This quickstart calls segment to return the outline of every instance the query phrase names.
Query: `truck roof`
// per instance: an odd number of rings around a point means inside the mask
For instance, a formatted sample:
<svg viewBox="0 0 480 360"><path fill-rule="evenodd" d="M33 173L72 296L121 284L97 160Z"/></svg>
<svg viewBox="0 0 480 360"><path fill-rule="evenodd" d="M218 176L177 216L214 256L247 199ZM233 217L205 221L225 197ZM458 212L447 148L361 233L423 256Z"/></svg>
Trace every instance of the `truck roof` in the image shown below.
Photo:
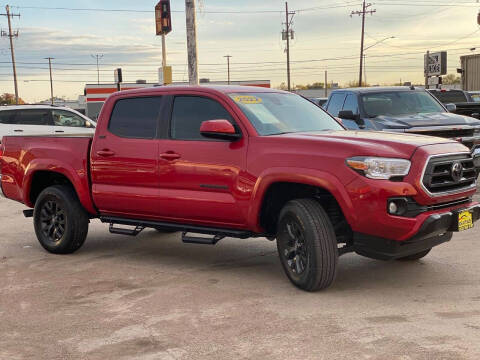
<svg viewBox="0 0 480 360"><path fill-rule="evenodd" d="M260 93L258 92L267 93L288 93L288 92L276 89L253 86L229 85L171 85L167 86L162 86L129 90L125 90L114 94L126 94L124 93L133 94L147 94L167 92L172 90L183 91L183 90L190 91L194 91L209 92L213 93L218 92L226 94L230 93L251 92Z"/></svg>
<svg viewBox="0 0 480 360"><path fill-rule="evenodd" d="M392 86L388 87L362 87L352 88L340 89L332 91L332 93L336 92L347 91L357 93L376 93L381 92L402 91L414 91L425 90L422 88L415 88L413 89L407 86Z"/></svg>

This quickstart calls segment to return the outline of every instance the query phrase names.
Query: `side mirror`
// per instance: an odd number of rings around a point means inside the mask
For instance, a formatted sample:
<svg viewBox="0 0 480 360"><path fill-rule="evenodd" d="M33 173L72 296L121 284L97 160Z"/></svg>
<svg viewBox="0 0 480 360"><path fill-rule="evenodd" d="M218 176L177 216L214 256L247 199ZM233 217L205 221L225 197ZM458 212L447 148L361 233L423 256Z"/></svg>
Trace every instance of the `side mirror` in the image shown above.
<svg viewBox="0 0 480 360"><path fill-rule="evenodd" d="M85 123L85 127L88 128L92 128L94 127L92 123L91 122L87 120Z"/></svg>
<svg viewBox="0 0 480 360"><path fill-rule="evenodd" d="M445 104L445 106L448 112L455 112L457 108L456 109L456 105L452 103L447 103L449 104Z"/></svg>
<svg viewBox="0 0 480 360"><path fill-rule="evenodd" d="M338 115L339 118L349 120L354 120L354 122L357 118L357 116L353 114L354 113L350 110L341 110Z"/></svg>
<svg viewBox="0 0 480 360"><path fill-rule="evenodd" d="M350 110L342 110L341 112L340 110L338 117L342 119L351 120L355 121L355 122L359 127L360 129L364 129L365 127L365 123L363 119L362 120L358 114L352 114L354 113Z"/></svg>
<svg viewBox="0 0 480 360"><path fill-rule="evenodd" d="M241 138L241 134L237 132L234 126L227 120L223 119L213 120L203 121L201 125L200 130L201 135L205 136L205 137L225 140L229 140L233 141Z"/></svg>

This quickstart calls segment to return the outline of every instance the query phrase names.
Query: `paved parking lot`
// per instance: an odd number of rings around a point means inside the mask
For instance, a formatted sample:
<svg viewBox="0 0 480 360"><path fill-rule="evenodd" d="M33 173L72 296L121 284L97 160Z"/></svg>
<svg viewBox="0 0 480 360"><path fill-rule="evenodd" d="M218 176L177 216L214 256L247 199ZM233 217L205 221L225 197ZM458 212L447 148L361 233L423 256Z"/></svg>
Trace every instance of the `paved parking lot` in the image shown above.
<svg viewBox="0 0 480 360"><path fill-rule="evenodd" d="M213 247L181 244L179 234L162 235L147 230L136 238L109 234L106 226L93 220L86 245L74 255L57 256L46 253L35 240L31 220L21 217L21 205L0 198L0 359L219 359L240 358L265 359L480 359L480 228L455 235L452 241L435 249L424 260L414 263L376 261L349 254L341 258L337 281L332 288L320 293L305 293L291 286L281 270L274 243L261 239L238 240L226 239Z"/></svg>

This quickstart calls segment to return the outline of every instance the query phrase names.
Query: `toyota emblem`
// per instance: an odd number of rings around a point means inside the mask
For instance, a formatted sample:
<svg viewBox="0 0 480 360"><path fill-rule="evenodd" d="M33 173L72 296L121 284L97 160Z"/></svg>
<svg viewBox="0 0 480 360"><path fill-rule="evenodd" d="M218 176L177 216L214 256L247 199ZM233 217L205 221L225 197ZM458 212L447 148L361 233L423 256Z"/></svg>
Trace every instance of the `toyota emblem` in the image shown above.
<svg viewBox="0 0 480 360"><path fill-rule="evenodd" d="M461 163L460 162L456 162L452 164L451 171L451 175L452 179L456 182L460 181L463 175L463 167Z"/></svg>

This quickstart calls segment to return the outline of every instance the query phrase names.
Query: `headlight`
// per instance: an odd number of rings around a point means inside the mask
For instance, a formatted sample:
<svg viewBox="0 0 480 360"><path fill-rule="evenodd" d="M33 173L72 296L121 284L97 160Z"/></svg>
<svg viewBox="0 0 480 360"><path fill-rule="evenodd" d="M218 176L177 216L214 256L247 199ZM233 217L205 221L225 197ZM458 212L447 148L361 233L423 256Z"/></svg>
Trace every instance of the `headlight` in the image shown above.
<svg viewBox="0 0 480 360"><path fill-rule="evenodd" d="M354 157L346 160L347 165L356 171L368 178L375 179L389 179L398 176L406 176L410 169L411 163L409 160L392 158L366 157Z"/></svg>

